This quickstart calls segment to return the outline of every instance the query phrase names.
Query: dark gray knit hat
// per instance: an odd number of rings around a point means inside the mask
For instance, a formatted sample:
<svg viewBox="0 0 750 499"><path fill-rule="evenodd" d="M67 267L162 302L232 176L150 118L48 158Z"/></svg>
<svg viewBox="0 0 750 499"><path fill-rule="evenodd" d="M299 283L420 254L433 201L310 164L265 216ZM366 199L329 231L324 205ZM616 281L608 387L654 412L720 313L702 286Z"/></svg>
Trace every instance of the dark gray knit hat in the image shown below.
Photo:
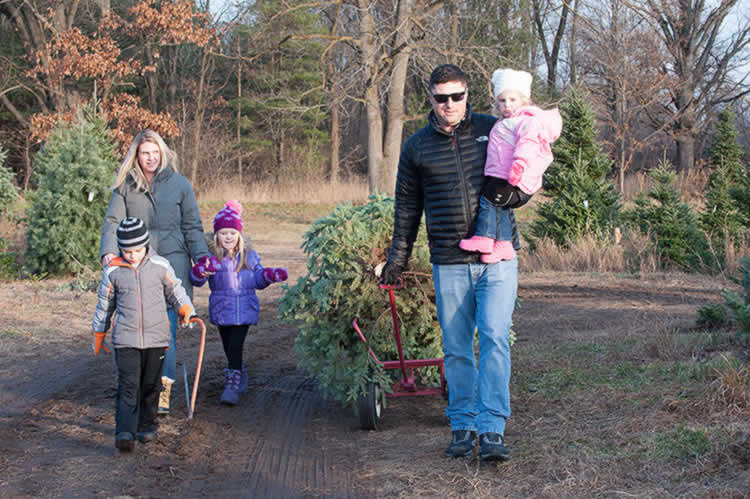
<svg viewBox="0 0 750 499"><path fill-rule="evenodd" d="M117 229L117 242L120 249L134 249L147 246L149 242L149 233L143 221L136 217L128 217L121 221Z"/></svg>

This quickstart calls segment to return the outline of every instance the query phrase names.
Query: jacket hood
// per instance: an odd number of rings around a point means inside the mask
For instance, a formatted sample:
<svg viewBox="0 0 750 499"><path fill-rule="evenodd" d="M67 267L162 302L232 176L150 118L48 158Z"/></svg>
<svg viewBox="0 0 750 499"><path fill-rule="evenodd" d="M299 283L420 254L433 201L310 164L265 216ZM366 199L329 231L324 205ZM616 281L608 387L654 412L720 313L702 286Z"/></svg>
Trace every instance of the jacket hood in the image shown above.
<svg viewBox="0 0 750 499"><path fill-rule="evenodd" d="M562 119L557 107L549 110L544 110L536 106L526 106L519 109L514 115L514 117L522 116L526 116L535 118L538 124L544 139L551 143L555 141L559 138L562 128Z"/></svg>

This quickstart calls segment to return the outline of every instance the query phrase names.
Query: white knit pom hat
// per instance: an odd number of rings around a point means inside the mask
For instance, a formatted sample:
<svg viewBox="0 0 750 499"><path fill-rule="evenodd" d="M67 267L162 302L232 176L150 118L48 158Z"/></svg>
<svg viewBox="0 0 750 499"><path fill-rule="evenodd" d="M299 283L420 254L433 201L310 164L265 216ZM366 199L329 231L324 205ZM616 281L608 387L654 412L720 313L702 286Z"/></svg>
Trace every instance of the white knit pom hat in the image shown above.
<svg viewBox="0 0 750 499"><path fill-rule="evenodd" d="M505 90L513 90L517 91L528 98L530 98L531 92L532 75L527 72L505 68L503 69L498 69L493 72L492 79L495 97Z"/></svg>

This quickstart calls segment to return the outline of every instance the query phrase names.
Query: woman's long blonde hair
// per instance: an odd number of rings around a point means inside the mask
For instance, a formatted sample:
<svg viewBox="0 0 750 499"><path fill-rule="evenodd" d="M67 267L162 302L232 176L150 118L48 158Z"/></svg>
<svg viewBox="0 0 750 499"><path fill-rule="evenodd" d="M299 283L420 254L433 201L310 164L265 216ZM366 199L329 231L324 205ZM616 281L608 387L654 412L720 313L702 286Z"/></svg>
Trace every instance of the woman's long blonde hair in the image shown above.
<svg viewBox="0 0 750 499"><path fill-rule="evenodd" d="M158 133L149 129L144 129L134 138L119 168L116 179L111 188L116 189L124 182L131 170L135 172L136 186L138 190L146 190L148 183L139 163L137 159L138 149L143 143L148 142L155 144L159 148L160 154L160 163L157 175L163 168L170 167L173 171L177 172L177 154L169 148Z"/></svg>
<svg viewBox="0 0 750 499"><path fill-rule="evenodd" d="M228 256L239 261L235 271L239 272L247 267L247 254L244 237L242 233L239 234L238 240L236 245L232 251L226 251L221 245L219 240L218 231L214 234L214 244L213 253L221 260L226 256Z"/></svg>

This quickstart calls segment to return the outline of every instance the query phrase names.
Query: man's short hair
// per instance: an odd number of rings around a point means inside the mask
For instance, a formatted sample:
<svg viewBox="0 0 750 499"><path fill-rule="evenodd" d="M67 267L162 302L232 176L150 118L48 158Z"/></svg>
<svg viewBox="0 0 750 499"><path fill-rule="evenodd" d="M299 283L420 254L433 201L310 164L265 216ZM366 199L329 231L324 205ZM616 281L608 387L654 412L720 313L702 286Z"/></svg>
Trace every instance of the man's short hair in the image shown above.
<svg viewBox="0 0 750 499"><path fill-rule="evenodd" d="M451 64L444 64L434 69L430 77L429 88L431 89L438 84L450 82L459 82L468 87L468 81L466 75L458 66Z"/></svg>

